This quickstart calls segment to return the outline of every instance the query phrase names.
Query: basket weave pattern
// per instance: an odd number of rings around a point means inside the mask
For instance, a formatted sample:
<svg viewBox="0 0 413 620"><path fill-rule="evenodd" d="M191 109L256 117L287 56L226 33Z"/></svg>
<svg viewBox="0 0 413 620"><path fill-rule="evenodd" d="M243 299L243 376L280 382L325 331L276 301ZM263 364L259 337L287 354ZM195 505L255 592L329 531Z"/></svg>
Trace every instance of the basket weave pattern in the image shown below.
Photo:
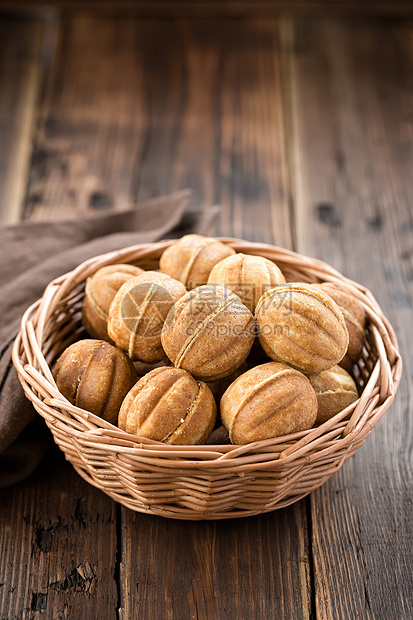
<svg viewBox="0 0 413 620"><path fill-rule="evenodd" d="M361 358L353 370L361 398L325 423L310 430L241 446L225 445L173 446L130 435L96 416L70 404L58 390L52 376L51 365L64 348L84 335L81 323L81 307L86 279L102 266L115 263L133 263L145 269L157 268L160 255L173 241L139 245L93 258L49 284L42 298L26 311L13 350L13 360L25 393L45 420L57 443L76 470L84 479L124 505L136 511L182 519L218 519L250 516L284 507L297 501L324 483L363 443L393 400L400 380L402 365L395 334L370 291L343 276L323 262L272 246L231 239L220 239L238 251L263 256L275 262L283 271L288 281L320 282L325 281L336 282L345 287L363 303L368 317L365 346Z"/></svg>

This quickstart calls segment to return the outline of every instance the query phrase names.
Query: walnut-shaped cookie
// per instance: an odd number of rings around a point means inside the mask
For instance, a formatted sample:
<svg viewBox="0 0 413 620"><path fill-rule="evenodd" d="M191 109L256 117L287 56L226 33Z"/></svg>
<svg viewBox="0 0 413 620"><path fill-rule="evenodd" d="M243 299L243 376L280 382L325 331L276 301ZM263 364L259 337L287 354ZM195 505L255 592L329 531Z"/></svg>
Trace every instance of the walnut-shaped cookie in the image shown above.
<svg viewBox="0 0 413 620"><path fill-rule="evenodd" d="M308 375L308 378L317 395L318 407L317 423L322 423L328 420L354 402L359 398L357 387L353 379L346 370L337 365L332 368L316 374Z"/></svg>
<svg viewBox="0 0 413 620"><path fill-rule="evenodd" d="M255 367L238 377L228 388L222 397L220 407L222 424L228 430L232 444L245 444L309 429L314 425L317 414L317 400L315 392L306 376L291 367L280 363L271 362Z"/></svg>
<svg viewBox="0 0 413 620"><path fill-rule="evenodd" d="M366 316L364 308L357 298L345 289L334 283L325 282L320 284L314 284L313 287L318 288L326 293L336 302L343 314L348 332L349 336L349 344L346 354L340 362L340 366L350 371L355 363L359 360L365 340Z"/></svg>
<svg viewBox="0 0 413 620"><path fill-rule="evenodd" d="M61 355L54 366L53 373L58 389L71 403L96 415L101 417L111 423L116 425L118 413L124 398L137 380L136 372L132 363L126 354L106 341L100 340L85 339L71 344Z"/></svg>
<svg viewBox="0 0 413 620"><path fill-rule="evenodd" d="M206 237L196 234L190 234L184 236L164 251L160 259L160 271L182 282L188 290L207 283L211 270L218 262L227 257L236 254L233 249L214 238Z"/></svg>
<svg viewBox="0 0 413 620"><path fill-rule="evenodd" d="M221 261L213 267L208 280L208 284L215 284L227 287L240 297L242 301L253 314L258 301L264 292L286 282L284 275L275 263L263 257L259 256L238 253Z"/></svg>
<svg viewBox="0 0 413 620"><path fill-rule="evenodd" d="M110 337L118 347L127 352L131 360L149 363L160 361L165 357L161 342L161 333L164 321L170 309L178 299L186 293L186 289L182 283L164 274L148 270L139 276L128 281L117 292L109 309L108 328L108 333Z"/></svg>
<svg viewBox="0 0 413 620"><path fill-rule="evenodd" d="M205 285L192 290L176 302L166 318L162 332L162 343L165 353L175 366L190 371L196 378L206 381L214 381L231 374L245 361L254 340L254 319L251 313L241 301L239 297L224 287Z"/></svg>
<svg viewBox="0 0 413 620"><path fill-rule="evenodd" d="M308 284L298 283L289 283L267 292L259 300L256 310L256 316L259 340L266 354L273 360L290 365L306 374L318 372L330 368L339 362L346 353L348 345L348 334L343 315L338 306L327 293Z"/></svg>
<svg viewBox="0 0 413 620"><path fill-rule="evenodd" d="M203 444L212 432L216 418L216 406L213 396L206 384L195 380L186 370L169 367L163 367L152 370L139 380L126 396L119 413L118 426L129 433L170 444L186 445Z"/></svg>
<svg viewBox="0 0 413 620"><path fill-rule="evenodd" d="M109 309L114 297L116 293L123 284L130 279L142 274L143 270L136 266L125 264L115 264L100 268L91 276L86 280L85 294L82 306L82 322L86 330L93 338L105 340L113 344L107 332L107 325Z"/></svg>

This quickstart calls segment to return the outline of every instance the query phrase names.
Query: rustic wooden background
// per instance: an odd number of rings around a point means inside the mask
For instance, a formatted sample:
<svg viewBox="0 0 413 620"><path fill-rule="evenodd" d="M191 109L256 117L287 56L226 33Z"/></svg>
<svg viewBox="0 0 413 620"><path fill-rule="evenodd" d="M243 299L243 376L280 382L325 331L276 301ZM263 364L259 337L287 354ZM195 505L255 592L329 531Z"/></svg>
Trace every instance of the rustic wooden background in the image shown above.
<svg viewBox="0 0 413 620"><path fill-rule="evenodd" d="M296 2L297 14L283 14L284 2L259 2L254 8L228 1L229 10L219 16L217 3L203 3L204 13L171 11L171 3L155 3L158 13L146 3L121 3L123 11L80 6L81 2L44 3L45 9L29 9L35 2L1 4L20 12L0 14L0 215L3 225L25 219L64 218L128 207L137 200L185 187L193 188L192 206L223 205L216 233L277 244L322 259L372 289L398 333L404 362L404 378L395 403L354 457L317 492L289 508L258 517L221 522L177 522L130 512L81 480L56 449L30 479L2 493L0 525L0 619L204 619L408 619L412 612L412 359L413 233L413 22L406 18L413 3L364 3L370 16L346 15L341 11L325 16L326 3Z"/></svg>

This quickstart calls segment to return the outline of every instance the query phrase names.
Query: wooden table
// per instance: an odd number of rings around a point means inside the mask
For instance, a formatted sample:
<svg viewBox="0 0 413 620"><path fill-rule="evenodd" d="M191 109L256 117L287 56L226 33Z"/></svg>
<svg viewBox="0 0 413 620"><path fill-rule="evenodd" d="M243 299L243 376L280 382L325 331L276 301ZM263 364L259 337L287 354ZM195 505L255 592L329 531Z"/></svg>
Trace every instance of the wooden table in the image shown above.
<svg viewBox="0 0 413 620"><path fill-rule="evenodd" d="M192 206L223 205L215 233L277 244L324 260L373 291L399 335L405 375L395 402L357 454L319 490L287 509L252 518L212 522L181 522L130 512L81 480L56 448L31 478L1 493L0 620L49 618L90 619L270 619L406 619L412 614L412 413L411 409L413 257L413 22L404 19L292 16L265 14L173 17L74 9L3 15L0 21L0 201L2 221L67 217L125 208L138 200L185 187L193 188Z"/></svg>

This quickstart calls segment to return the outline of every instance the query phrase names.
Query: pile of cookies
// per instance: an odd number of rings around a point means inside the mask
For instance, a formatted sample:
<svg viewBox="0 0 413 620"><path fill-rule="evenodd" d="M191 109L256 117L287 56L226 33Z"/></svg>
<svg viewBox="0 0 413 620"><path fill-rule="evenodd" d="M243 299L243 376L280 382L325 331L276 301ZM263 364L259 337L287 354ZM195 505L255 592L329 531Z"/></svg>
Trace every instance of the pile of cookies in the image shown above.
<svg viewBox="0 0 413 620"><path fill-rule="evenodd" d="M159 271L144 271L137 266L120 264L103 267L87 280L82 309L83 324L90 337L74 343L65 350L54 365L53 374L59 391L73 404L99 416L129 433L170 444L234 443L243 444L301 431L326 421L358 399L357 387L349 372L360 357L365 337L365 311L359 301L338 285L330 283L312 284L287 281L279 267L264 257L238 253L216 239L193 234L185 236L167 248L161 256Z"/></svg>

